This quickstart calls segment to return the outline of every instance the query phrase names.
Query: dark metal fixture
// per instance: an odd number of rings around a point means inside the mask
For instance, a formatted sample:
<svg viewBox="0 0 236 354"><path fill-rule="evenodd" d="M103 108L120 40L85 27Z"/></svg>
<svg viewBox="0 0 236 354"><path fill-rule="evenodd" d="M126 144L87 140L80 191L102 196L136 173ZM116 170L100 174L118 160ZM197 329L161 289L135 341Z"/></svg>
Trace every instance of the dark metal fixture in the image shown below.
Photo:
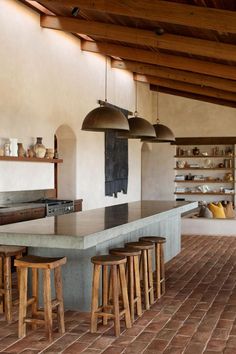
<svg viewBox="0 0 236 354"><path fill-rule="evenodd" d="M72 16L77 17L78 14L80 10L78 7L74 7L71 12Z"/></svg>

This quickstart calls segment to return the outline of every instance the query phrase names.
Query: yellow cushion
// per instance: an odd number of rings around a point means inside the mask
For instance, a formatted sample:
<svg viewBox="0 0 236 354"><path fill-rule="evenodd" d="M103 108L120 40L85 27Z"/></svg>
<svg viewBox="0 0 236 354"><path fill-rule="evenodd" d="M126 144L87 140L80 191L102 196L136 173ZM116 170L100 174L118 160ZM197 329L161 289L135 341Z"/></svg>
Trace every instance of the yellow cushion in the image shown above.
<svg viewBox="0 0 236 354"><path fill-rule="evenodd" d="M232 202L229 202L224 208L224 210L226 218L233 218L235 217L235 213L233 207Z"/></svg>
<svg viewBox="0 0 236 354"><path fill-rule="evenodd" d="M208 206L213 215L213 218L226 218L225 214L224 209L221 203L218 203L218 205L216 205L212 203L210 203L209 206Z"/></svg>

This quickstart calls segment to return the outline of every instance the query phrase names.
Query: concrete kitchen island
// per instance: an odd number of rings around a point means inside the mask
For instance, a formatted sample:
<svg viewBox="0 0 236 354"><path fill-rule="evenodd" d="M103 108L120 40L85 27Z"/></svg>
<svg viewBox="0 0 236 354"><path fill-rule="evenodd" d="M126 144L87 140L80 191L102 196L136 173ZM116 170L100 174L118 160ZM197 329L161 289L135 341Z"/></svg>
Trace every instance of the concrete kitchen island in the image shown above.
<svg viewBox="0 0 236 354"><path fill-rule="evenodd" d="M180 252L181 220L181 214L197 207L197 202L155 201L149 201L134 202L86 211L12 224L8 225L0 226L0 244L7 245L20 245L29 247L29 254L57 257L67 256L67 263L63 268L63 283L65 307L68 309L76 309L88 311L90 309L92 266L90 260L92 256L109 252L110 248L123 246L125 242L138 240L139 236L152 235L165 236L167 241L165 245L165 260L168 261Z"/></svg>

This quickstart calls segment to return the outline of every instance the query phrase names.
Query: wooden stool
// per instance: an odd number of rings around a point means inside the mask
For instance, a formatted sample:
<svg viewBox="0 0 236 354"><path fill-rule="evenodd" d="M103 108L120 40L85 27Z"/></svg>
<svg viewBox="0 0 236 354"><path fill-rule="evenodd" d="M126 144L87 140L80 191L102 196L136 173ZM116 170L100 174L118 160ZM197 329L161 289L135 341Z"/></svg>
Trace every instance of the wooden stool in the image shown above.
<svg viewBox="0 0 236 354"><path fill-rule="evenodd" d="M141 259L140 259L142 266L143 280L144 290L145 308L148 309L150 308L150 304L154 304L154 296L153 283L152 262L152 251L154 248L154 244L151 242L145 241L147 242L130 242L125 244L125 246L129 248L133 248L137 250L141 250Z"/></svg>
<svg viewBox="0 0 236 354"><path fill-rule="evenodd" d="M130 310L132 324L134 321L135 303L137 307L137 315L140 316L142 315L141 293L140 284L139 261L139 256L141 255L141 251L130 248L117 248L109 250L109 253L113 255L123 256L127 257L127 267L126 271L128 280L128 291Z"/></svg>
<svg viewBox="0 0 236 354"><path fill-rule="evenodd" d="M57 307L58 327L61 334L65 333L64 316L64 311L62 287L61 266L66 263L66 257L62 258L53 258L34 256L27 256L15 260L14 264L19 270L20 287L19 294L19 318L18 337L21 338L26 336L26 323L31 323L33 328L36 329L37 325L44 324L47 331L49 340L52 341L52 336L53 314L52 310ZM43 289L44 309L40 311L38 308L38 271L40 268L43 272ZM27 291L28 269L32 268L32 298L27 300ZM52 301L51 298L51 286L50 271L54 268L54 275L56 299ZM27 310L27 306L32 305L32 318L26 318ZM44 314L44 319L35 318L40 314Z"/></svg>
<svg viewBox="0 0 236 354"><path fill-rule="evenodd" d="M109 255L103 255L99 256L92 257L91 261L94 265L93 281L92 288L92 296L91 319L91 333L95 333L97 331L97 327L98 317L103 317L103 325L107 324L107 318L114 318L114 325L115 335L118 336L120 335L120 320L121 316L125 315L125 322L127 328L131 328L131 323L129 305L127 287L126 279L125 274L125 264L127 261L126 257L121 256ZM108 302L108 268L110 265L112 288L112 306ZM99 285L100 271L102 267L102 306L99 306ZM123 304L124 309L120 311L119 306L119 297L118 284L119 280L121 284L121 289Z"/></svg>
<svg viewBox="0 0 236 354"><path fill-rule="evenodd" d="M20 258L25 250L26 252L26 247L10 246L0 246L0 293L1 297L0 306L0 312L4 312L6 320L9 324L12 320L12 307L13 303L12 298L12 285L11 262L11 257Z"/></svg>
<svg viewBox="0 0 236 354"><path fill-rule="evenodd" d="M142 241L149 241L154 243L155 245L155 259L156 275L155 279L156 283L156 290L157 298L159 299L165 292L165 273L164 258L164 254L163 245L166 241L167 240L163 237L153 236L147 236L143 237L140 237L139 240Z"/></svg>

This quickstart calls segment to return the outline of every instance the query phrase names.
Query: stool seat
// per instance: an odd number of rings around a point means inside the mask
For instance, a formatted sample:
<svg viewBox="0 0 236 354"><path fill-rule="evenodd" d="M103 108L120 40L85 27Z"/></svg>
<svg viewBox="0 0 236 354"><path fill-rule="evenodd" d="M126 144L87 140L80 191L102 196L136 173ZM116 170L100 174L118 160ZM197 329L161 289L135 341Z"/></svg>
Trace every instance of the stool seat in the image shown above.
<svg viewBox="0 0 236 354"><path fill-rule="evenodd" d="M0 257L8 257L20 255L24 252L26 251L26 247L14 246L0 246Z"/></svg>
<svg viewBox="0 0 236 354"><path fill-rule="evenodd" d="M145 237L140 237L139 240L142 241L147 241L155 243L166 243L166 238L157 236L143 236Z"/></svg>
<svg viewBox="0 0 236 354"><path fill-rule="evenodd" d="M126 247L129 247L141 250L149 250L154 248L154 244L152 242L146 241L142 241L144 242L130 242L125 244Z"/></svg>
<svg viewBox="0 0 236 354"><path fill-rule="evenodd" d="M127 261L126 257L122 256L112 255L101 255L99 256L95 256L91 258L91 262L94 264L101 265L114 265L123 264L127 262Z"/></svg>
<svg viewBox="0 0 236 354"><path fill-rule="evenodd" d="M109 252L110 254L115 255L128 256L126 257L131 256L137 256L141 255L141 250L136 249L132 248L128 248L128 247L126 248L118 248L110 249Z"/></svg>
<svg viewBox="0 0 236 354"><path fill-rule="evenodd" d="M66 257L60 258L55 258L43 257L31 255L27 256L25 256L19 259L16 259L14 263L15 267L33 268L42 269L53 269L66 263Z"/></svg>

